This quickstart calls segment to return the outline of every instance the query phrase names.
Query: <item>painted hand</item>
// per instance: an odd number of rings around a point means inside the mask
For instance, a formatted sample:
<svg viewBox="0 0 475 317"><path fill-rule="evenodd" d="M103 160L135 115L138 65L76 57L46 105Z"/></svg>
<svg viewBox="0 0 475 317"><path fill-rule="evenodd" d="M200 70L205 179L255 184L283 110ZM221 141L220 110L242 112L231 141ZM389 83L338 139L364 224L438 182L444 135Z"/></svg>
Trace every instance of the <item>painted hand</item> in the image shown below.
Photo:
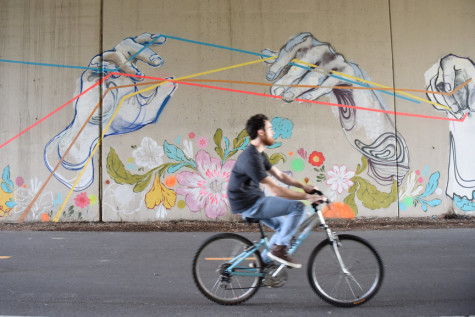
<svg viewBox="0 0 475 317"><path fill-rule="evenodd" d="M143 76L142 72L137 68L137 61L141 61L153 67L160 67L163 63L161 57L152 50L150 46L163 44L166 38L151 34L146 33L133 38L126 38L112 49L94 57L89 64L90 68L105 69L105 74L101 74L100 70L86 70L77 82L76 95L80 94L95 84L113 70L124 75L114 74L109 77L102 83L102 87L95 87L77 99L75 106L75 116L69 126L46 144L44 156L46 165L51 172L86 122L86 126L55 173L55 177L71 189L76 179L79 171L83 168L99 139L99 124L104 130L110 124L105 136L121 134L132 132L156 121L161 111L171 97L176 88L176 84L166 83L142 93L137 92L153 85L137 85L144 79L127 75ZM85 190L93 181L94 169L92 161L88 166L75 188L76 191ZM102 98L102 113L93 110ZM94 111L93 117L89 115ZM115 114L114 120L110 122Z"/></svg>
<svg viewBox="0 0 475 317"><path fill-rule="evenodd" d="M452 95L447 95L428 93L427 96L431 101L436 102L448 108L436 107L436 109L446 111L448 115L460 119L467 115L464 122L451 122L449 125L449 140L450 144L449 156L448 177L446 190L446 194L450 197L454 199L455 206L460 210L465 211L471 211L475 210L475 171L473 163L473 158L475 154L475 139L473 136L475 132L475 65L470 59L460 57L453 55L447 55L429 69L425 74L427 90L448 93L455 91ZM472 80L459 89L456 89L470 79Z"/></svg>
<svg viewBox="0 0 475 317"><path fill-rule="evenodd" d="M431 101L450 107L450 111L445 108L435 106L436 109L446 111L453 116L459 119L469 112L475 112L475 65L470 59L460 57L453 55L448 55L441 59L439 63L433 65L425 74L427 90L441 92L450 93L459 86L465 83L467 80L472 79L469 83L451 95L432 94L428 92L427 96Z"/></svg>
<svg viewBox="0 0 475 317"><path fill-rule="evenodd" d="M301 33L291 38L277 53L266 48L261 53L278 58L267 61L271 65L267 71L266 79L273 82L270 94L282 97L284 101L291 102L297 98L309 100L316 100L326 95L330 102L343 105L364 107L374 109L385 109L384 103L373 90L359 89L350 89L354 86L359 86L353 77L369 80L362 70L355 64L347 61L344 56L336 52L329 43L320 42L311 33ZM368 159L369 166L368 173L379 183L383 185L390 185L395 178L400 183L409 170L409 155L407 146L403 137L397 133L390 117L385 113L361 110L347 107L332 107L333 113L339 120L347 139L352 146ZM293 62L304 67L288 65L294 58L305 63ZM291 85L308 85L320 87L291 87ZM347 89L336 89L335 86L348 87Z"/></svg>

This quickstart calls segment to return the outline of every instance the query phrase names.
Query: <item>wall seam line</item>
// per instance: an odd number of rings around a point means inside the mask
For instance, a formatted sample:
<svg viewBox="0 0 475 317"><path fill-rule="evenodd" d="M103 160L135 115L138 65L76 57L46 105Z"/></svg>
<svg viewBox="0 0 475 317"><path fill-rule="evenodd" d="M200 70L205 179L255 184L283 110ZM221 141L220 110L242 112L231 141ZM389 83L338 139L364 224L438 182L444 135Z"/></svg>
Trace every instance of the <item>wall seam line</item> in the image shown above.
<svg viewBox="0 0 475 317"><path fill-rule="evenodd" d="M388 0L388 7L389 29L390 45L391 53L391 57L392 79L392 88L395 89L395 75L394 58L393 35L392 25L391 0ZM395 140L396 144L396 158L400 150L398 147L397 137L398 137L397 121L397 117L398 116L394 115L394 131L396 138ZM396 191L397 195L396 200L397 218L400 218L399 195L399 185L398 183ZM393 96L393 100L394 110L396 113L397 109L396 92ZM396 173L397 173L395 181L397 182L400 170L399 168L399 164L396 159Z"/></svg>
<svg viewBox="0 0 475 317"><path fill-rule="evenodd" d="M102 139L100 143L99 141L98 174L98 221L103 223L103 167L103 152ZM101 67L100 76L101 83L104 77L103 52L103 28L104 0L100 0L99 17L99 54L101 54L100 63L100 69ZM100 118L104 117L103 116L103 107L102 103L103 89L102 83L99 87L99 98L98 102L100 102L99 110ZM99 137L103 136L102 135L103 127L102 120L100 120L99 125Z"/></svg>

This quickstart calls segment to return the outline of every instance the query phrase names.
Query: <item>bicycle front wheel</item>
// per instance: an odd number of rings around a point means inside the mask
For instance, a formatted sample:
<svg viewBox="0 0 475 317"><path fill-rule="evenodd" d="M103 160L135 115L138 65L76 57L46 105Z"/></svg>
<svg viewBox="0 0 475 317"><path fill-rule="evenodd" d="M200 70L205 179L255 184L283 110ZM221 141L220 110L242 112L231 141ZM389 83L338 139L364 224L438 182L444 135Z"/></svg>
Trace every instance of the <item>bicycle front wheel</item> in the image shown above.
<svg viewBox="0 0 475 317"><path fill-rule="evenodd" d="M230 267L237 256L254 244L247 239L239 235L231 233L224 233L213 236L204 242L197 252L193 261L192 270L194 281L201 293L209 299L217 303L224 305L234 305L239 304L251 298L257 291L260 285L263 266L261 257L259 253L255 252L245 258L229 273L226 269Z"/></svg>
<svg viewBox="0 0 475 317"><path fill-rule="evenodd" d="M310 284L319 297L325 301L335 306L342 307L354 307L363 304L373 297L379 289L382 283L384 275L384 266L381 258L375 249L365 240L359 237L346 234L338 235L339 241L337 244L337 252L335 252L333 244L328 240L322 241L312 252L309 259L307 272ZM341 257L341 262L337 258Z"/></svg>

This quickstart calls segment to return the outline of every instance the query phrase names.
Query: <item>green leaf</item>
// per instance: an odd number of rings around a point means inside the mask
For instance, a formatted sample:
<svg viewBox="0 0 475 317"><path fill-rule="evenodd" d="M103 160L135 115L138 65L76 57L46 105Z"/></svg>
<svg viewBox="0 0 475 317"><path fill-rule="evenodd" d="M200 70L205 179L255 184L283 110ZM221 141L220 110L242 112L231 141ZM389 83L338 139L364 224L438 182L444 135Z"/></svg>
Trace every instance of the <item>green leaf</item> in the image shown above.
<svg viewBox="0 0 475 317"><path fill-rule="evenodd" d="M362 163L363 164L358 164L357 169L355 173L355 175L359 175L360 174L366 169L368 165L368 161L366 157L364 156L363 155L361 159Z"/></svg>
<svg viewBox="0 0 475 317"><path fill-rule="evenodd" d="M269 158L266 153L266 157L267 156L269 161L272 165L276 165L281 159L284 164L286 160L285 154L284 156L282 153L275 153Z"/></svg>
<svg viewBox="0 0 475 317"><path fill-rule="evenodd" d="M149 173L147 177L143 180L136 183L133 189L133 192L138 193L138 192L142 192L145 188L146 189L150 182L152 177L152 173Z"/></svg>
<svg viewBox="0 0 475 317"><path fill-rule="evenodd" d="M393 184L389 193L387 193L380 191L373 185L367 180L360 177L354 177L352 180L359 183L359 188L357 192L357 196L364 206L368 208L373 210L375 209L386 208L388 207L397 200L397 182L393 180Z"/></svg>
<svg viewBox="0 0 475 317"><path fill-rule="evenodd" d="M350 207L355 215L356 217L358 213L358 209L355 200L355 195L358 188L358 184L355 180L353 186L349 188L349 195L345 198L343 202Z"/></svg>
<svg viewBox="0 0 475 317"><path fill-rule="evenodd" d="M235 139L233 140L233 144L234 148L238 148L242 146L248 136L246 129L243 129Z"/></svg>
<svg viewBox="0 0 475 317"><path fill-rule="evenodd" d="M215 150L221 159L222 161L224 158L224 152L221 146L221 143L223 134L221 129L217 129L215 133L213 138L216 145Z"/></svg>
<svg viewBox="0 0 475 317"><path fill-rule="evenodd" d="M124 164L122 163L114 149L111 146L107 159L106 167L108 172L110 176L116 183L121 184L135 184L141 181L149 175L146 174L141 175L137 174L132 174L126 170Z"/></svg>

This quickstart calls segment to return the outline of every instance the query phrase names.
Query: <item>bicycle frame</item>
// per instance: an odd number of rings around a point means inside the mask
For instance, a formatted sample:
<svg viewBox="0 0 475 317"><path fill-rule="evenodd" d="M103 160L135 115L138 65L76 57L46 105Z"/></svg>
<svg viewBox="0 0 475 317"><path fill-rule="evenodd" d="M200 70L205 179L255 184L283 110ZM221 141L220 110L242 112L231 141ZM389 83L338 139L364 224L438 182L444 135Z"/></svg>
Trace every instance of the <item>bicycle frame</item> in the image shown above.
<svg viewBox="0 0 475 317"><path fill-rule="evenodd" d="M321 211L317 207L317 205L312 204L313 214L306 219L302 223L297 230L298 236L289 251L289 254L293 254L307 238L315 227L319 225L326 233L333 246L334 252L337 258L343 273L348 274L348 271L343 263L339 253L337 243L338 243L338 239L326 223ZM244 267L240 267L239 264L250 256L255 252L259 252L259 250L263 245L265 250L269 250L268 240L262 228L262 225L259 221L259 226L261 234L261 240L257 243L255 243L247 249L229 261L231 265L224 271L231 276L251 276L264 277L264 273L260 273L257 268ZM282 263L279 268L272 274L274 277L286 266ZM244 271L232 271L237 268Z"/></svg>

